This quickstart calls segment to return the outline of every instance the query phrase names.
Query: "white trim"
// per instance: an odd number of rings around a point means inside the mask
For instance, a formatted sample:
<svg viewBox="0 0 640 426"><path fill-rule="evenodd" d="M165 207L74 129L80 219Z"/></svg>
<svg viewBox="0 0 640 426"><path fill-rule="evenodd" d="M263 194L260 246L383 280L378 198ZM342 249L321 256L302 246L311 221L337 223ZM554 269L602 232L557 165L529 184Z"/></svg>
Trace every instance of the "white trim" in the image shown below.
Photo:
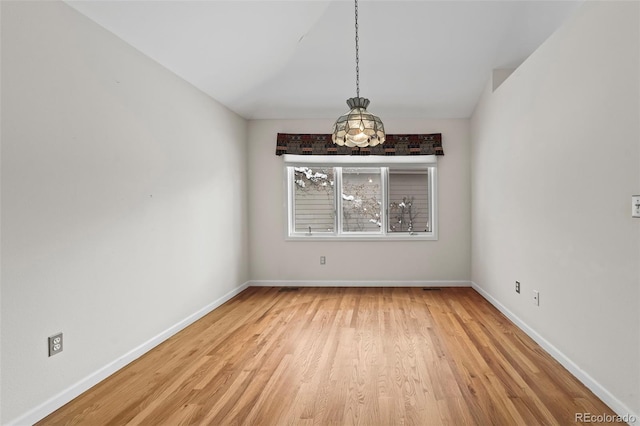
<svg viewBox="0 0 640 426"><path fill-rule="evenodd" d="M471 285L476 291L537 343L574 376L595 394L599 398L621 417L626 416L640 419L640 415L634 412L627 406L613 395L609 391L575 363L562 352L542 336L476 283L472 281Z"/></svg>
<svg viewBox="0 0 640 426"><path fill-rule="evenodd" d="M31 425L42 419L108 377L138 358L169 338L206 315L238 294L251 285L247 282L230 291L216 300L152 338L79 381L46 401L7 423L6 426Z"/></svg>
<svg viewBox="0 0 640 426"><path fill-rule="evenodd" d="M442 280L420 281L392 281L370 280L276 280L250 280L248 286L259 287L471 287L471 281L459 280Z"/></svg>
<svg viewBox="0 0 640 426"><path fill-rule="evenodd" d="M640 420L640 415L634 412L554 346L473 281L457 280L409 281L383 281L293 280L251 280L233 290L186 318L110 363L48 400L6 424L7 426L33 424L45 417L158 345L212 311L250 286L259 287L411 287L471 287L475 290L535 341L597 396L620 416L633 416Z"/></svg>
<svg viewBox="0 0 640 426"><path fill-rule="evenodd" d="M430 203L430 227L431 225L430 234L430 239L434 240L438 240L438 212L439 208L438 193L438 171L437 167L432 167L434 168L429 168L429 190L431 198Z"/></svg>
<svg viewBox="0 0 640 426"><path fill-rule="evenodd" d="M300 241L306 242L311 241L328 241L332 242L341 241L350 241L354 242L359 241L418 241L438 241L437 232L427 233L424 232L412 234L404 233L370 234L365 233L351 234L344 233L342 234L327 233L317 233L310 236L299 233L285 236L285 241L299 242Z"/></svg>
<svg viewBox="0 0 640 426"><path fill-rule="evenodd" d="M286 166L293 166L297 165L306 166L313 164L327 165L347 167L348 166L361 166L365 165L374 166L384 166L393 165L397 167L404 165L413 168L424 166L427 167L434 167L437 163L437 155L393 156L387 156L369 155L361 156L339 155L305 155L285 154L282 156Z"/></svg>

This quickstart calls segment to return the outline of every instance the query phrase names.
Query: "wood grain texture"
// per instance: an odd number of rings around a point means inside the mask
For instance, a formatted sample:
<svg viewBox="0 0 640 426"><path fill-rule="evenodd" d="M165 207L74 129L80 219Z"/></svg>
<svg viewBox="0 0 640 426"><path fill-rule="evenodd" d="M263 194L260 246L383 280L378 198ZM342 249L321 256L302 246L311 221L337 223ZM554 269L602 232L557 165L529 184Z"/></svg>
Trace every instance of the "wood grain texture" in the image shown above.
<svg viewBox="0 0 640 426"><path fill-rule="evenodd" d="M38 423L42 425L451 425L575 425L575 413L615 414L519 329L471 288L452 288L429 292L418 288L305 288L292 292L279 292L277 288L252 287L162 344Z"/></svg>

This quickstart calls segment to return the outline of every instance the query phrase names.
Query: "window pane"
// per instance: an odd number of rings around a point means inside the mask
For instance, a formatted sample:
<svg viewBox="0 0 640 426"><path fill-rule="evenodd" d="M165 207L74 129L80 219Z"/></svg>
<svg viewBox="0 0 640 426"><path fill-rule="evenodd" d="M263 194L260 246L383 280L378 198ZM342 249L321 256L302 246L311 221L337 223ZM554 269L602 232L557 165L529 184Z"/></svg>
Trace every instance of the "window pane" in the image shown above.
<svg viewBox="0 0 640 426"><path fill-rule="evenodd" d="M342 202L343 232L372 232L381 233L381 228L382 187L381 180L381 168L344 168L342 174Z"/></svg>
<svg viewBox="0 0 640 426"><path fill-rule="evenodd" d="M424 170L397 170L389 169L389 192L388 227L387 232L429 232L429 220L430 210L428 188L428 172Z"/></svg>
<svg viewBox="0 0 640 426"><path fill-rule="evenodd" d="M324 167L311 168L307 167L294 167L293 185L294 189L294 201L293 212L295 232L316 233L334 232L334 174L332 168Z"/></svg>

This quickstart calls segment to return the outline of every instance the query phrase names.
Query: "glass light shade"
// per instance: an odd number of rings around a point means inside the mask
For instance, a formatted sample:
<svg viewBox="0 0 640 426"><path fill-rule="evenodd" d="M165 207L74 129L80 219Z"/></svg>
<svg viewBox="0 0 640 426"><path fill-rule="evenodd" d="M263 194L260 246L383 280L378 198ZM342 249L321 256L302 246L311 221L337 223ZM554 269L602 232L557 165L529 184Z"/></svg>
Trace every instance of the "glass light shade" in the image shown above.
<svg viewBox="0 0 640 426"><path fill-rule="evenodd" d="M370 103L369 99L357 97L348 99L347 104L351 108L349 112L339 117L333 126L332 139L334 143L341 146L345 145L349 147L359 147L374 146L384 143L386 137L383 124L380 118L368 112L366 108Z"/></svg>

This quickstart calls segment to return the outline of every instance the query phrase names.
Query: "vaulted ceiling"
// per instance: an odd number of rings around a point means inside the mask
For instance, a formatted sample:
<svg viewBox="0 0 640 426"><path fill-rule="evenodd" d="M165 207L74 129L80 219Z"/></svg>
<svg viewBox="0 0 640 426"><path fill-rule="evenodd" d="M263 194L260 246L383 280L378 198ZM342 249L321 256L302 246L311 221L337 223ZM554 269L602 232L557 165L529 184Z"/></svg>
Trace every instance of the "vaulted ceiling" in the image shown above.
<svg viewBox="0 0 640 426"><path fill-rule="evenodd" d="M279 118L284 119L336 117L348 109L345 100L356 95L354 5L351 0L313 1L234 0L230 1L69 1L68 4L153 59L247 119ZM443 1L359 0L360 95L371 100L370 110L381 117L440 118L469 117L493 69L517 67L577 9L581 1Z"/></svg>

